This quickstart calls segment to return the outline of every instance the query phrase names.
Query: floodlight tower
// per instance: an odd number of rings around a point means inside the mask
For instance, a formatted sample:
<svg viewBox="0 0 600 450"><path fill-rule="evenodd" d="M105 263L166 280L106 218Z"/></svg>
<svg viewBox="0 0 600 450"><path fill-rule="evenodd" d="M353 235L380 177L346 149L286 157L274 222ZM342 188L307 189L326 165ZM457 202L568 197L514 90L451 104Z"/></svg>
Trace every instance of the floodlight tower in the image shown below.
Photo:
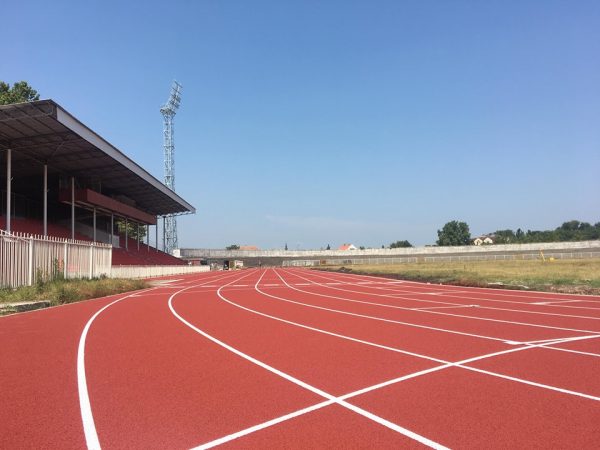
<svg viewBox="0 0 600 450"><path fill-rule="evenodd" d="M174 117L179 107L181 99L181 91L182 87L177 81L173 81L169 98L164 106L159 109L163 116L164 122L164 184L173 191L175 191L175 166L174 143ZM164 218L164 251L171 254L173 249L178 248L177 225L175 216L171 215Z"/></svg>

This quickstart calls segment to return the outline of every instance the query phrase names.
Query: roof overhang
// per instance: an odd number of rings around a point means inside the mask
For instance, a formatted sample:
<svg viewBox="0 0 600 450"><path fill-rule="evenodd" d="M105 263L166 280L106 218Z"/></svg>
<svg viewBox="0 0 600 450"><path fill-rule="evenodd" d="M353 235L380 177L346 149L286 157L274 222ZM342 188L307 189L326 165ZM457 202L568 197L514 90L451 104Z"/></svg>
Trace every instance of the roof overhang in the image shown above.
<svg viewBox="0 0 600 450"><path fill-rule="evenodd" d="M14 173L29 176L41 174L41 166L46 163L50 173L54 172L98 183L102 186L102 190L123 195L134 201L136 208L155 216L195 213L195 208L111 144L81 122L51 99L32 102L0 106L0 150L12 149L12 165ZM40 164L32 164L33 160Z"/></svg>

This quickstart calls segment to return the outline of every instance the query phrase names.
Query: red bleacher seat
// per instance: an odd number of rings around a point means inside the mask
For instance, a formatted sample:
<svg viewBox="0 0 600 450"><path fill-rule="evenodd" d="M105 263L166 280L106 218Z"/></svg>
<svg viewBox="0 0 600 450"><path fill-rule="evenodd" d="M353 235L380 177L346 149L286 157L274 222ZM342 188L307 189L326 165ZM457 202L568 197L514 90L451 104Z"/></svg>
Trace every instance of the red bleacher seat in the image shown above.
<svg viewBox="0 0 600 450"><path fill-rule="evenodd" d="M125 248L125 237L123 234L120 238L121 248L113 247L112 256L112 265L141 265L145 266L158 265L185 265L185 262L169 254L159 251L152 247L148 248L145 244L141 244L138 252L137 241L130 238L128 240L128 249ZM11 218L11 231L40 235L43 235L43 222L38 220L33 219L15 218ZM48 223L48 235L51 236L71 239L71 233L70 229L52 223ZM92 239L80 233L75 233L75 240L91 241ZM6 229L6 216L0 216L0 229Z"/></svg>

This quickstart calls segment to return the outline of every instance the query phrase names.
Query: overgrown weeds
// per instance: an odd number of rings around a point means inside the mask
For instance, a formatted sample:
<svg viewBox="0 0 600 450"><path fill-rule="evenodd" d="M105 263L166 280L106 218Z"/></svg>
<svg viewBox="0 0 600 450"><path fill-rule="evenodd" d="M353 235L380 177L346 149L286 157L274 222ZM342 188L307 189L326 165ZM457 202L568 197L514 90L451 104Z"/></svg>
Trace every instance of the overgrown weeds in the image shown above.
<svg viewBox="0 0 600 450"><path fill-rule="evenodd" d="M117 294L130 291L141 289L148 287L147 282L143 280L127 279L111 279L105 278L88 280L84 279L72 279L66 280L61 277L50 281L44 281L44 276L38 276L36 283L32 286L26 286L15 289L7 288L0 288L0 303L12 303L30 301L38 301L43 300L48 301L53 305L57 305L75 302L83 300Z"/></svg>

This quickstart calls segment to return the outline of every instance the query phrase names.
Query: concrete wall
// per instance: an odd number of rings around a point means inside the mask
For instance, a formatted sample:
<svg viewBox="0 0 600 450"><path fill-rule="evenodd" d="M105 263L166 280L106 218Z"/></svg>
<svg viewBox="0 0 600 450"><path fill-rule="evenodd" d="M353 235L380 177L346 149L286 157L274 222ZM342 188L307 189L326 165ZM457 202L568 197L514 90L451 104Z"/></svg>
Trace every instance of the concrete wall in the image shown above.
<svg viewBox="0 0 600 450"><path fill-rule="evenodd" d="M109 276L111 278L146 278L196 273L206 272L210 271L210 266L191 266L180 265L176 266L112 266Z"/></svg>
<svg viewBox="0 0 600 450"><path fill-rule="evenodd" d="M514 253L549 251L571 251L600 249L600 240L591 241L543 243L467 246L441 247L423 247L388 249L373 249L341 251L337 250L269 250L251 251L211 249L178 249L174 251L175 256L185 259L193 258L212 259L229 259L266 258L303 259L357 258L373 256L382 257L411 256L446 255L452 254L501 253Z"/></svg>

